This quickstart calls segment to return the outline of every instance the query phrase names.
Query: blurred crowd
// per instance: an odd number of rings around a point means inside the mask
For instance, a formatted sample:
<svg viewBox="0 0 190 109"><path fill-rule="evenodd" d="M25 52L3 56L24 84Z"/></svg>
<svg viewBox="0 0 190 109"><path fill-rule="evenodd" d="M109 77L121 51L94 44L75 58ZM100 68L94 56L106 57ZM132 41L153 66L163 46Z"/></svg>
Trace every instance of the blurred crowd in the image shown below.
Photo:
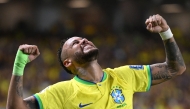
<svg viewBox="0 0 190 109"><path fill-rule="evenodd" d="M98 6L93 6L84 11L83 9L77 10L69 10L60 18L63 19L54 23L47 30L36 30L28 26L27 22L19 21L13 30L0 30L1 34L0 35L0 109L5 107L7 98L8 89L12 71L15 55L20 44L30 44L37 45L41 54L36 60L26 65L24 76L24 97L30 96L40 91L46 87L57 82L71 79L73 75L66 73L59 64L57 56L57 51L60 45L60 41L76 35L82 37L84 37L90 40L100 49L98 60L100 64L103 68L111 67L110 68L118 67L124 65L144 65L165 62L165 53L163 43L159 35L160 34L149 33L146 29L144 22L147 17L147 14L155 14L154 12L142 13L140 14L141 11L137 10L134 6L138 7L137 5L133 5L130 1L126 3L118 4L118 6L112 14L112 16L108 13ZM136 93L134 96L134 109L188 109L190 106L190 75L189 71L190 63L190 52L188 49L190 46L189 40L190 40L189 31L185 32L176 25L169 24L181 51L188 69L182 75L166 82L155 86L152 86L150 91L145 93ZM124 9L127 5L128 9Z"/></svg>

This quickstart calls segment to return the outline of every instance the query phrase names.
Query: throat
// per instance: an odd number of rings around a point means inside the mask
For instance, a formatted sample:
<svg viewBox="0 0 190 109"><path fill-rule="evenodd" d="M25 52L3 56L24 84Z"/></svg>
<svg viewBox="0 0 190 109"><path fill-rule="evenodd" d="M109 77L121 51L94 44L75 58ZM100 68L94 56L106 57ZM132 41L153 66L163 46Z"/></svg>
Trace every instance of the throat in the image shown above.
<svg viewBox="0 0 190 109"><path fill-rule="evenodd" d="M95 83L98 83L102 81L104 77L104 73L103 72L99 73L98 72L94 73L86 72L86 71L81 69L80 72L79 74L78 72L78 77L83 80Z"/></svg>

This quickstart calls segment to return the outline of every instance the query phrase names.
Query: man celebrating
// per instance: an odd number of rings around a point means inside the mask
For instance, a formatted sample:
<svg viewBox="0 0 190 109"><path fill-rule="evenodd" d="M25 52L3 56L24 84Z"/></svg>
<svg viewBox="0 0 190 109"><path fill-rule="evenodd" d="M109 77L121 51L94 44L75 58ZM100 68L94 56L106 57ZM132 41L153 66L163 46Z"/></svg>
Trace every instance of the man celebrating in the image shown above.
<svg viewBox="0 0 190 109"><path fill-rule="evenodd" d="M77 109L81 108L90 109L133 109L133 94L136 92L144 92L149 90L151 85L155 85L161 83L170 79L175 76L180 75L185 71L186 67L183 60L181 53L174 39L171 31L164 18L158 14L149 17L146 21L147 28L150 32L159 33L163 41L165 47L166 55L166 62L149 65L128 65L122 66L115 68L110 68L102 69L97 60L98 52L98 48L90 41L84 38L78 37L72 37L67 40L63 42L58 53L59 60L63 68L69 73L76 75L74 78L68 81L62 81L48 87L39 93L37 93L33 96L23 99L22 93L23 85L23 72L25 65L35 59L40 53L36 45L21 45L18 50L15 60L13 69L13 73L9 89L7 105L7 109Z"/></svg>

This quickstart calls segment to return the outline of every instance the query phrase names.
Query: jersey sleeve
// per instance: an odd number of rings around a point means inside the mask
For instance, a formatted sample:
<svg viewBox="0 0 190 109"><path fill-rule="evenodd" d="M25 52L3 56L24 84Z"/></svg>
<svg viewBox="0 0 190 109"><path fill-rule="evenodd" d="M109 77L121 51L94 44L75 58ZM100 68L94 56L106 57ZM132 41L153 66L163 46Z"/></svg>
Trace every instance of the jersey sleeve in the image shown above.
<svg viewBox="0 0 190 109"><path fill-rule="evenodd" d="M60 96L59 95L58 90L53 86L49 86L40 92L35 94L34 96L38 102L39 106L39 109L54 109L52 108L59 109L57 108L62 107L62 105L64 102L64 98Z"/></svg>
<svg viewBox="0 0 190 109"><path fill-rule="evenodd" d="M144 92L150 90L151 82L151 70L149 65L125 65L127 66L122 66L114 69L114 73L115 71L117 75L125 81L130 84L131 84L133 89L131 89L135 92Z"/></svg>
<svg viewBox="0 0 190 109"><path fill-rule="evenodd" d="M48 103L54 103L52 102L51 102L51 98L55 97L54 96L51 91L52 89L53 91L52 86L49 86L40 92L35 94L34 96L38 102L39 105L39 109L47 109L45 108L49 107L50 104Z"/></svg>

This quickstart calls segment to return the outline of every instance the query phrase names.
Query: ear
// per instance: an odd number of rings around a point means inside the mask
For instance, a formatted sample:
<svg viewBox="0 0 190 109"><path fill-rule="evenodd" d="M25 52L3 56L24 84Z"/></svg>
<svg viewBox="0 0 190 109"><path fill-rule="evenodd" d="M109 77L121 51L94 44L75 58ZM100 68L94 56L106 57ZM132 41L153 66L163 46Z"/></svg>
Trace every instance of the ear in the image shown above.
<svg viewBox="0 0 190 109"><path fill-rule="evenodd" d="M72 65L71 60L67 59L63 61L63 65L68 68L69 67Z"/></svg>

